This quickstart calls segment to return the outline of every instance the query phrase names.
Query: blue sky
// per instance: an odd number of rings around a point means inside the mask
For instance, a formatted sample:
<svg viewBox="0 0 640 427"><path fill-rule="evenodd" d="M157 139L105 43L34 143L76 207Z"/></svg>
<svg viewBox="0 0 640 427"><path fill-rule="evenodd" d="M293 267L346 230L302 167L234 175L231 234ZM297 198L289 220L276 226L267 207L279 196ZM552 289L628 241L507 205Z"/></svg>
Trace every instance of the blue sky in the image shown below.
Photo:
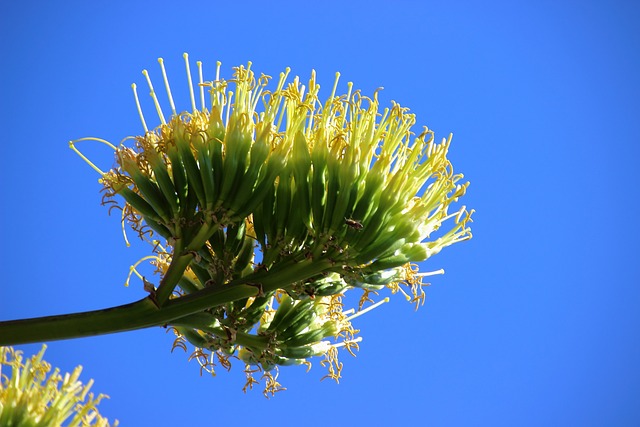
<svg viewBox="0 0 640 427"><path fill-rule="evenodd" d="M254 69L274 76L286 66L305 79L314 68L327 89L336 71L366 94L383 85L382 104L399 101L440 137L454 133L451 156L455 169L472 182L464 203L475 210L472 240L447 249L424 264L424 270L446 269L446 274L432 279L425 306L417 312L400 297L357 321L364 340L357 358L345 357L342 383L319 382L324 373L317 363L308 375L300 367L281 370L280 380L289 389L267 402L259 391L243 395L241 370L200 378L197 365L180 353L170 354L171 338L160 329L50 343L46 359L66 370L82 363L85 378L95 378L95 390L112 396L101 404L102 413L129 426L272 421L285 425L347 424L457 426L634 426L640 423L640 273L637 244L640 232L634 221L638 212L640 79L638 9L634 2L591 1L481 2L356 1L350 2L180 2L53 3L24 1L4 4L0 16L2 167L0 171L0 221L4 244L0 249L0 320L103 308L143 298L142 286L122 286L130 265L146 252L146 246L124 247L117 217L110 217L101 205L97 176L66 145L72 139L94 135L114 142L142 132L129 84L144 85L143 68L159 76L156 59L164 56L172 82L182 82L182 52L204 62L206 75L219 59L228 77L232 66L252 61ZM90 153L110 166L110 155L99 147ZM20 347L35 353L38 345Z"/></svg>

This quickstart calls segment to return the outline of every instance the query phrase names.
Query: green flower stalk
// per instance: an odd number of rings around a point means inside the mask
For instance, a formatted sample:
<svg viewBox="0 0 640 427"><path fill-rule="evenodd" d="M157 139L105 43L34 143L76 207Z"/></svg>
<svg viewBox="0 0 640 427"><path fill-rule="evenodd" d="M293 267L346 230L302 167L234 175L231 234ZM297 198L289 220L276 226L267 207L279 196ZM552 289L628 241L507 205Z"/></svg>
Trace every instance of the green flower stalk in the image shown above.
<svg viewBox="0 0 640 427"><path fill-rule="evenodd" d="M85 386L78 380L82 369L80 365L70 374L61 375L58 368L51 372L51 365L43 360L46 345L39 353L24 361L21 351L16 351L11 347L0 347L0 425L8 427L56 427L64 425L70 427L89 426L100 427L117 426L118 422L111 424L99 414L96 408L102 398L107 397L101 394L96 397L89 391L93 383L92 379Z"/></svg>
<svg viewBox="0 0 640 427"><path fill-rule="evenodd" d="M305 86L297 76L290 81L288 68L269 90L269 76L255 76L250 64L235 68L231 80L221 78L219 62L214 80L204 81L202 63L198 62L198 91L194 90L188 56L184 54L192 103L190 113L176 110L163 61L159 60L171 112L166 118L147 70L143 71L161 125L150 131L133 84L136 103L145 134L117 146L95 137L70 142L71 147L99 173L104 190L104 203L122 210L123 220L154 248L150 258L162 277L156 286L132 267L131 273L140 276L150 297L129 305L101 311L6 323L8 330L21 331L28 341L90 335L160 325L173 327L177 336L174 348L191 343L197 348L192 356L211 372L215 360L227 368L233 355L247 364L249 388L254 382L250 373L264 370L270 392L278 391L279 383L268 373L277 366L308 363L310 357L324 355L330 378L339 379L341 366L335 357L340 346L352 352L360 342L351 323L356 313L343 309L342 297L352 288L363 291L358 310L362 310L374 293L386 287L419 305L424 299L422 277L443 272L419 273L416 265L450 245L470 238L471 212L463 206L452 212L451 207L467 191L462 174L455 174L447 157L451 138L436 144L433 132L425 128L417 136L411 132L416 117L398 104L380 111L377 91L368 98L348 84L347 94L337 94L339 73L327 99L322 101L314 72ZM113 148L117 166L105 173L75 148L77 141L97 140ZM54 322L66 333L54 332L44 322Z"/></svg>

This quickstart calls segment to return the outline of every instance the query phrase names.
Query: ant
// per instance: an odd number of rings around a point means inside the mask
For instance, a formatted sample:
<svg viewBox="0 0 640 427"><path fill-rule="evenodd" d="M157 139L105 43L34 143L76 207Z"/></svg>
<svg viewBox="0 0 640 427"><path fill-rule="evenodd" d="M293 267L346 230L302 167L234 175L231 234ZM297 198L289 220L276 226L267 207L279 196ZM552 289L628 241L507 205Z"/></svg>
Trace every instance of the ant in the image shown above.
<svg viewBox="0 0 640 427"><path fill-rule="evenodd" d="M349 218L345 218L345 224L348 226L357 230L361 230L364 227L362 223L356 220Z"/></svg>

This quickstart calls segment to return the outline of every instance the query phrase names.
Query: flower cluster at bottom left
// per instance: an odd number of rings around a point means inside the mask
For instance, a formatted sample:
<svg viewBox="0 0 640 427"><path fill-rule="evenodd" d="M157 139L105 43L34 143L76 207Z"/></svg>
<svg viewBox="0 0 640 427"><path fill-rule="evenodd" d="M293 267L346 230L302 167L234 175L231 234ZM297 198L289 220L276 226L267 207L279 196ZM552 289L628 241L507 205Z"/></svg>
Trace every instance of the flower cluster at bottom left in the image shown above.
<svg viewBox="0 0 640 427"><path fill-rule="evenodd" d="M76 367L72 373L61 374L57 367L51 374L51 365L42 359L46 349L44 345L39 353L24 361L22 351L17 351L10 347L0 347L0 426L56 427L64 424L69 427L87 426L100 427L118 426L117 420L112 424L98 413L97 406L106 395L101 394L96 397L89 391L93 383L92 379L85 385L78 380L82 370L81 366ZM4 367L9 367L9 372L3 372Z"/></svg>

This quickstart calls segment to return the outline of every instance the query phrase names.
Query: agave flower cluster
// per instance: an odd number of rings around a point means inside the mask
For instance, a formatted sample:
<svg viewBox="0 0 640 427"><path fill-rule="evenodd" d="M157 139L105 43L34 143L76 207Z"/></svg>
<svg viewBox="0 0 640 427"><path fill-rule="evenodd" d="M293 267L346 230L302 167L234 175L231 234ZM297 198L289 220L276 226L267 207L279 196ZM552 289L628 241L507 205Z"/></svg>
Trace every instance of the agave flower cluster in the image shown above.
<svg viewBox="0 0 640 427"><path fill-rule="evenodd" d="M82 368L78 367L70 374L61 375L57 368L51 373L51 365L42 359L47 346L43 346L40 352L25 361L21 352L9 347L0 347L0 426L30 426L55 427L63 425L71 427L84 426L109 427L109 421L100 415L96 408L102 398L107 397L101 394L96 397L89 391L92 385L92 380L85 385L78 381ZM119 425L116 421L112 426ZM9 368L4 373L3 368Z"/></svg>
<svg viewBox="0 0 640 427"><path fill-rule="evenodd" d="M232 355L267 372L276 366L306 363L310 356L325 355L330 377L338 379L340 365L335 356L337 347L357 348L352 312L343 309L342 296L351 289L364 290L359 309L369 300L369 293L389 286L394 292L407 286L409 299L418 303L424 295L421 288L423 273L418 273L415 264L439 252L442 248L471 237L468 225L472 212L462 207L452 213L449 207L463 195L468 185L454 171L446 156L451 139L436 143L432 132L425 128L418 136L411 132L416 117L397 104L380 111L377 92L368 98L348 85L347 94L337 94L338 75L327 99L322 101L314 72L305 86L298 77L289 80L289 69L282 73L272 89L268 88L270 77L254 75L250 65L235 67L232 79L222 79L219 62L214 80L203 80L202 63L198 63L199 81L194 92L188 58L185 54L192 106L190 113L176 110L163 62L159 60L172 115L166 119L148 73L144 71L160 122L157 128L149 130L137 97L137 86L133 87L145 134L135 138L135 144L112 146L118 165L106 173L99 170L108 204L124 198L123 219L156 248L155 262L163 277L157 288L145 280L145 285L160 308L169 301L242 285L255 287L254 295L217 306L207 307L170 323L179 334L178 345L187 340L197 347L196 357L213 363L213 354L226 367ZM200 94L200 107L196 107L196 91Z"/></svg>

